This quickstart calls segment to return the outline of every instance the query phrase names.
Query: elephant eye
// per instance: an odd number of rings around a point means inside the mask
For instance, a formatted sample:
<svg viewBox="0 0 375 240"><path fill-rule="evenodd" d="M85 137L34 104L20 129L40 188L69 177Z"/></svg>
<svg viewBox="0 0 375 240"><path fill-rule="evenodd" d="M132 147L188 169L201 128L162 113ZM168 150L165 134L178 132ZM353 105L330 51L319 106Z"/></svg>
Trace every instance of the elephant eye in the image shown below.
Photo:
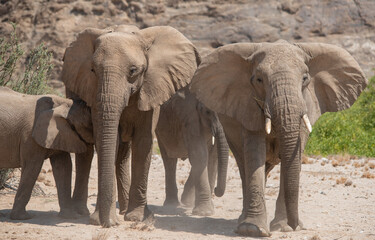
<svg viewBox="0 0 375 240"><path fill-rule="evenodd" d="M257 80L260 84L262 81L262 79L261 78L257 78Z"/></svg>
<svg viewBox="0 0 375 240"><path fill-rule="evenodd" d="M303 84L307 84L309 82L310 78L309 74L307 73L306 72L303 76Z"/></svg>
<svg viewBox="0 0 375 240"><path fill-rule="evenodd" d="M132 76L137 72L137 67L135 66L131 66L129 71L129 75Z"/></svg>
<svg viewBox="0 0 375 240"><path fill-rule="evenodd" d="M303 75L302 80L302 86L303 88L307 86L310 82L310 77L308 73L307 73Z"/></svg>
<svg viewBox="0 0 375 240"><path fill-rule="evenodd" d="M303 77L303 82L309 81L307 80L309 79L307 74L306 73Z"/></svg>

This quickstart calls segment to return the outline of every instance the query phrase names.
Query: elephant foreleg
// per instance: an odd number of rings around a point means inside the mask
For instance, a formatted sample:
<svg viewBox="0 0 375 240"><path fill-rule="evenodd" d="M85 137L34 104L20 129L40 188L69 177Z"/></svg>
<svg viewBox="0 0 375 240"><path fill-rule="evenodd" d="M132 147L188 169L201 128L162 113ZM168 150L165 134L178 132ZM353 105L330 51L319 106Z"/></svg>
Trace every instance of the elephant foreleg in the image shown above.
<svg viewBox="0 0 375 240"><path fill-rule="evenodd" d="M89 174L90 174L91 165L94 153L94 149L93 145L87 145L87 151L84 153L76 154L75 162L76 170L75 185L73 194L72 203L74 209L77 213L81 215L88 216L90 213L87 207L88 191Z"/></svg>
<svg viewBox="0 0 375 240"><path fill-rule="evenodd" d="M116 161L116 176L117 182L118 198L120 210L120 214L123 215L125 214L128 208L129 200L129 191L131 183L130 180L130 167L129 169L130 159L131 146L130 142L121 142L119 145L118 153Z"/></svg>
<svg viewBox="0 0 375 240"><path fill-rule="evenodd" d="M288 225L286 206L285 202L284 185L284 179L283 175L284 175L283 171L281 168L280 179L280 184L279 193L276 204L275 217L271 222L270 225L270 230L273 231L289 232L294 230ZM300 219L299 222L299 228L303 229L303 224Z"/></svg>
<svg viewBox="0 0 375 240"><path fill-rule="evenodd" d="M70 154L66 152L64 152L57 155L50 157L50 161L52 166L53 175L55 180L58 196L58 200L60 207L60 211L59 216L63 218L77 218L78 214L73 211L71 201L71 186L72 164Z"/></svg>
<svg viewBox="0 0 375 240"><path fill-rule="evenodd" d="M154 109L153 111L143 112L139 112L138 122L134 130L134 136L133 136L131 149L132 153L131 176L131 182L129 196L129 203L127 211L124 217L125 220L132 221L142 221L153 217L153 213L149 209L147 205L147 193L148 175L150 166L154 134L155 129L159 116L159 109Z"/></svg>
<svg viewBox="0 0 375 240"><path fill-rule="evenodd" d="M208 151L208 164L207 162L208 178L210 187L210 191L211 195L213 194L215 186L217 176L218 162L217 148L217 144L216 142L214 146L213 146L209 144L207 145ZM182 194L181 199L182 203L187 206L193 206L193 205L195 201L195 187L192 172L191 170L188 178L184 186L184 190Z"/></svg>
<svg viewBox="0 0 375 240"><path fill-rule="evenodd" d="M207 168L208 160L208 151L204 136L199 135L195 136L189 133L187 142L188 148L188 152L189 160L192 166L191 171L191 175L194 183L195 189L195 206L193 209L192 213L196 215L207 216L214 214L214 209L211 195L211 191L208 179L208 172Z"/></svg>
<svg viewBox="0 0 375 240"><path fill-rule="evenodd" d="M246 201L244 206L243 215L236 232L242 235L257 237L265 237L270 236L267 223L267 218L264 194L265 184L265 172L266 150L266 140L263 133L253 133L243 129L244 160L246 187Z"/></svg>
<svg viewBox="0 0 375 240"><path fill-rule="evenodd" d="M148 174L151 160L152 144L152 137L144 137L140 139L135 138L132 143L132 153L131 176L131 183L129 195L129 203L127 211L125 215L124 219L130 221L142 221L148 217L151 213L147 206L147 197L146 199L147 192Z"/></svg>

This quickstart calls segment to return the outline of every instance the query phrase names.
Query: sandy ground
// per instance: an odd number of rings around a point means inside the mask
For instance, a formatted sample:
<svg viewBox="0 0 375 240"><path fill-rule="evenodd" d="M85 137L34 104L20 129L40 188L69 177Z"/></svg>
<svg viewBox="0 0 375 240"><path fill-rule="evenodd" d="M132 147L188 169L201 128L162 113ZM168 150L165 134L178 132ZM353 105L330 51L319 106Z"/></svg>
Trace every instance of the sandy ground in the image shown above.
<svg viewBox="0 0 375 240"><path fill-rule="evenodd" d="M38 179L36 192L27 206L27 210L35 217L31 220L23 221L14 221L9 219L9 214L14 200L15 192L10 189L0 190L0 239L123 239L244 239L234 232L242 207L242 199L241 184L238 169L234 160L230 160L226 194L221 198L214 197L215 211L214 216L208 217L191 216L191 209L181 207L174 211L163 208L164 194L164 170L160 156L154 155L150 171L149 180L148 200L150 207L155 213L155 222L152 227L141 223L124 222L120 215L121 223L118 227L106 229L88 224L88 217L84 217L74 220L64 220L57 216L59 209L49 161L45 161L42 172ZM357 159L351 160L347 157L335 157L335 159L317 158L305 158L302 167L300 194L300 217L307 230L287 233L273 232L269 239L302 239L307 240L330 239L375 239L375 160L367 159ZM266 194L268 221L272 221L279 187L279 167L272 171L267 183ZM97 173L95 160L91 174L89 194L89 210L94 211L97 191ZM190 168L188 161L179 161L178 170L178 185L181 193ZM45 194L41 194L41 188Z"/></svg>

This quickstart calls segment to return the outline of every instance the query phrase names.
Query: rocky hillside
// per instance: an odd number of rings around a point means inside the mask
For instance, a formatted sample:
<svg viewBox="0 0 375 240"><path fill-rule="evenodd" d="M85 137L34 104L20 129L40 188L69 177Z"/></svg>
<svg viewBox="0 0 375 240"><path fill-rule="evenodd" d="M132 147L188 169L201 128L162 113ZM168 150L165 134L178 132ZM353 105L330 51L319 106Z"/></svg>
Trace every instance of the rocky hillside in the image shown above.
<svg viewBox="0 0 375 240"><path fill-rule="evenodd" d="M56 88L63 85L58 81L61 70L64 50L80 31L88 27L104 27L116 24L134 24L141 28L157 25L169 25L175 27L183 33L197 45L203 54L211 48L215 48L228 43L274 41L281 38L290 41L311 41L331 43L344 47L356 58L368 76L374 75L375 59L375 0L284 0L280 1L244 0L145 0L136 1L130 0L56 0L52 1L44 0L1 0L0 5L0 32L3 36L13 31L10 22L16 22L22 41L26 48L32 48L43 41L53 53L54 58L55 70L52 74L52 83Z"/></svg>

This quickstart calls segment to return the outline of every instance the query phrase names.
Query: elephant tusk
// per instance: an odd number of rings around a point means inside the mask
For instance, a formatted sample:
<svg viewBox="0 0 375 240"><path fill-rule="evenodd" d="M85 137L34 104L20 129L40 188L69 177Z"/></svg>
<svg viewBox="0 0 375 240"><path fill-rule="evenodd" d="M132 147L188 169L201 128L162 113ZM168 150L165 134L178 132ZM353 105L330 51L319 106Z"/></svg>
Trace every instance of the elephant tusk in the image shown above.
<svg viewBox="0 0 375 240"><path fill-rule="evenodd" d="M215 143L215 138L216 137L212 136L212 145L216 144Z"/></svg>
<svg viewBox="0 0 375 240"><path fill-rule="evenodd" d="M271 119L270 118L266 118L265 123L265 129L267 134L270 134L271 130Z"/></svg>
<svg viewBox="0 0 375 240"><path fill-rule="evenodd" d="M310 134L312 131L312 127L308 117L306 113L304 116L303 114L303 120Z"/></svg>

